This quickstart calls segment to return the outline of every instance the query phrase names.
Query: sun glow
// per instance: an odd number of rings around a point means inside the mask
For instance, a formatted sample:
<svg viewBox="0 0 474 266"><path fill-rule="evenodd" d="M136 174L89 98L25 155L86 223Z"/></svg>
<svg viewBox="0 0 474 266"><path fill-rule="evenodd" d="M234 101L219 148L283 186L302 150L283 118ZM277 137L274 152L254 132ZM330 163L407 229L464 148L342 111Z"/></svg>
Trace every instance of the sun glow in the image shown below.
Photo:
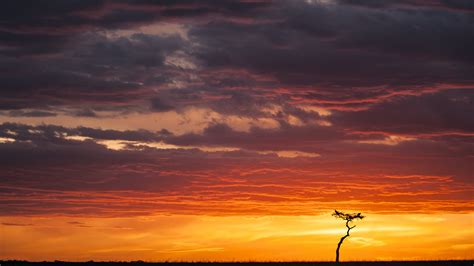
<svg viewBox="0 0 474 266"><path fill-rule="evenodd" d="M155 261L210 260L214 261L245 260L283 261L290 260L333 260L334 251L339 238L345 234L344 223L326 213L316 216L211 216L177 215L111 218L63 217L32 217L26 218L4 217L0 226L2 233L2 258L15 258L21 256L30 260L50 260L54 259L73 260L140 260ZM459 240L468 243L474 236L472 230L474 213L464 214L408 214L382 215L368 212L366 219L355 223L357 227L353 230L341 249L341 260L429 259L441 259L445 258L472 259L474 245L470 244L460 245ZM448 228L457 228L448 234L443 234ZM28 254L22 253L25 249L29 250ZM410 238L410 246L405 245Z"/></svg>

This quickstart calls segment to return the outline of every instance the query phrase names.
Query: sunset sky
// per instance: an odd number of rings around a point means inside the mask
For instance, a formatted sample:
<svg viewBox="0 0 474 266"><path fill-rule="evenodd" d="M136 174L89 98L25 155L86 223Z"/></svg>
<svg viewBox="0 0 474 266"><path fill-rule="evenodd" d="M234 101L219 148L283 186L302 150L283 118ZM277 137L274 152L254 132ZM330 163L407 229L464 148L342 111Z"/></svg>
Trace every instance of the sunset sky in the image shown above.
<svg viewBox="0 0 474 266"><path fill-rule="evenodd" d="M474 259L474 2L470 0L322 0L293 1L235 0L180 0L176 1L118 0L25 1L9 0L1 2L0 15L0 259L50 260L245 261L333 260L337 242L345 233L344 222L331 216L333 210L363 213L367 218L359 222L340 250L342 260Z"/></svg>

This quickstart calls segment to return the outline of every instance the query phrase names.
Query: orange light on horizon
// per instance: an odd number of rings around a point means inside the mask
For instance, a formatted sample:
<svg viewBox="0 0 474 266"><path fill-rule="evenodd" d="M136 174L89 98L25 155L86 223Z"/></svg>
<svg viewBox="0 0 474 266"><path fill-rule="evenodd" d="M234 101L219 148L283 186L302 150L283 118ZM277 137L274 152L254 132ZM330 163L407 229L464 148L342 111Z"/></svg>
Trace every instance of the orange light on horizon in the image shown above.
<svg viewBox="0 0 474 266"><path fill-rule="evenodd" d="M339 238L345 233L344 223L326 214L315 216L222 216L170 215L116 218L42 217L3 217L1 227L1 244L0 259L23 259L35 261L50 260L83 261L90 260L111 261L124 260L169 261L333 261L334 251ZM458 214L405 214L387 215L367 213L367 218L359 222L341 249L341 260L389 260L440 259L473 259L474 243L474 234L473 229L474 213Z"/></svg>

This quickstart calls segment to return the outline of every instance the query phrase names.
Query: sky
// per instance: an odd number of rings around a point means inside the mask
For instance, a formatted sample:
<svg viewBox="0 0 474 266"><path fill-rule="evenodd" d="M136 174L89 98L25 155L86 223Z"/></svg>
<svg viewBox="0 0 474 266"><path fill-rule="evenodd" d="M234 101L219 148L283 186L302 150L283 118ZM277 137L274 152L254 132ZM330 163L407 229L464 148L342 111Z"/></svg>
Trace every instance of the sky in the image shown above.
<svg viewBox="0 0 474 266"><path fill-rule="evenodd" d="M474 259L474 101L474 3L470 0L318 0L296 1L236 0L188 0L166 1L129 0L9 1L1 1L0 26L0 259L52 260L249 261L333 260L337 242L345 233L344 221L330 217L334 209L366 214L341 247L342 260Z"/></svg>

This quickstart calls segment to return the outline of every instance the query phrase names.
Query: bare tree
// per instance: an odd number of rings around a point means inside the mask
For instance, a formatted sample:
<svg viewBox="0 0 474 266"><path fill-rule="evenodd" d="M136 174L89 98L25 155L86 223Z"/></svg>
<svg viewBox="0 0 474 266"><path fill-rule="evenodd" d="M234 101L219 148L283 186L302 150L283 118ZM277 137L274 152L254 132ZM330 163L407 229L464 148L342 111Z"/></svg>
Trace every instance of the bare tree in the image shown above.
<svg viewBox="0 0 474 266"><path fill-rule="evenodd" d="M337 246L336 253L336 262L339 262L339 251L341 246L343 242L349 235L350 230L354 228L355 226L356 225L352 226L349 225L353 220L358 219L362 219L366 216L361 215L361 213L353 213L351 214L345 213L335 210L333 214L331 215L337 218L342 219L346 221L345 225L347 229L346 235L341 238Z"/></svg>

